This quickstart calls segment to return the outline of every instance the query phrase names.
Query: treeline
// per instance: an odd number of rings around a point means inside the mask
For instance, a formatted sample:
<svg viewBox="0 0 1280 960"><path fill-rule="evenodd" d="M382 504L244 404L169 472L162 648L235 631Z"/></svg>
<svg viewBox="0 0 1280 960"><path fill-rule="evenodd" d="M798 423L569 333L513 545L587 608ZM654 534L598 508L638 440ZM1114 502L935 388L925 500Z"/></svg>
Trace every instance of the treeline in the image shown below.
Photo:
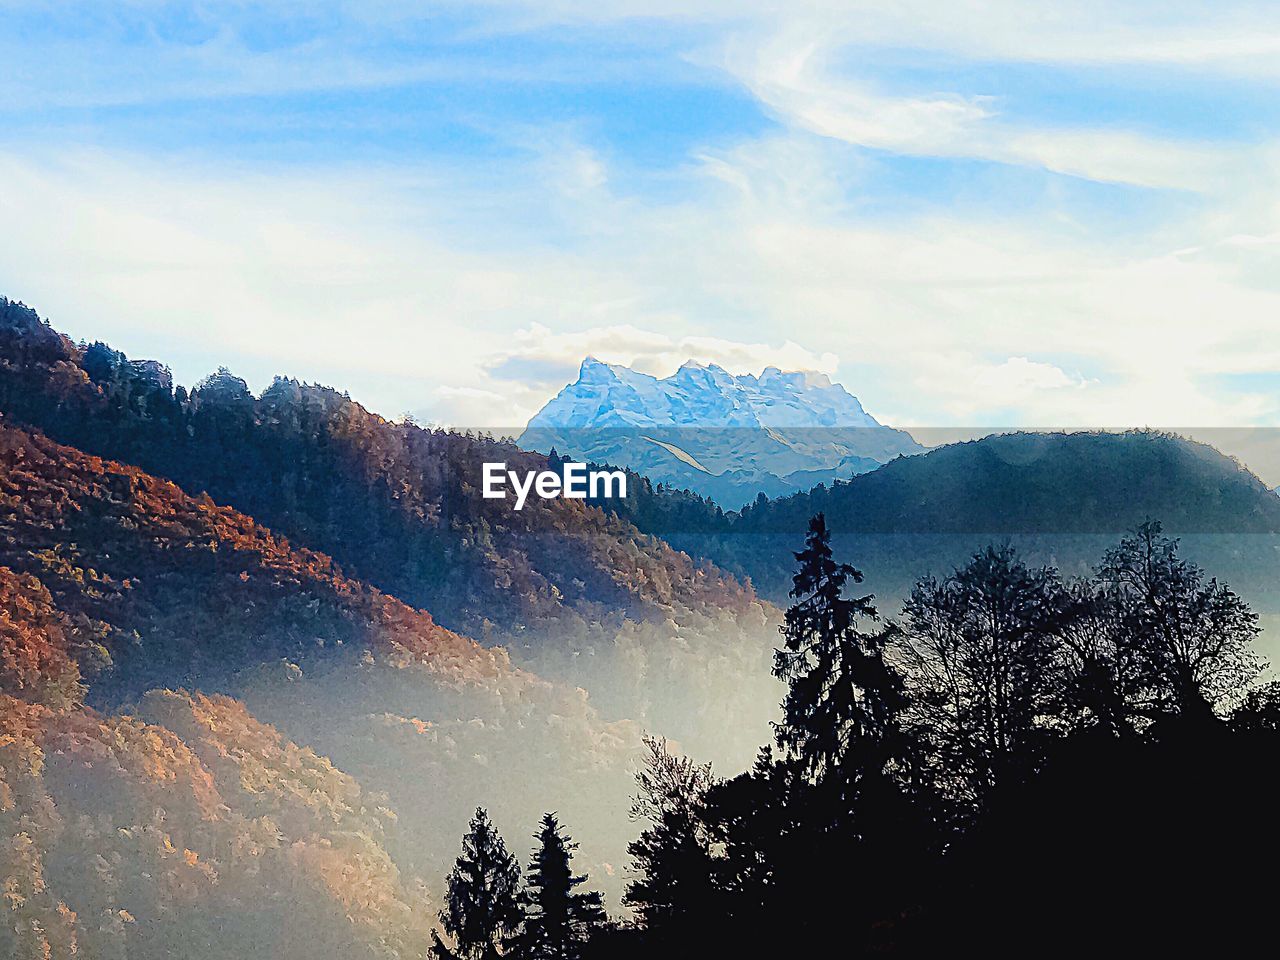
<svg viewBox="0 0 1280 960"><path fill-rule="evenodd" d="M1091 577L1067 580L1051 567L1027 565L1010 546L987 546L948 576L920 578L896 621L880 620L871 597L856 595L862 573L834 558L825 518L818 514L800 553L774 673L788 684L775 737L750 771L729 780L652 740L631 814L644 830L630 846L631 872L625 901L633 917L623 926L598 925L548 952L523 953L499 931L440 949L461 957L740 956L1007 954L1221 954L1265 929L1267 885L1262 879L1280 849L1267 823L1273 758L1280 743L1280 688L1258 682L1265 665L1253 651L1257 619L1243 599L1185 559L1155 521L1142 524L1106 551ZM473 913L447 918L446 931L466 929Z"/></svg>

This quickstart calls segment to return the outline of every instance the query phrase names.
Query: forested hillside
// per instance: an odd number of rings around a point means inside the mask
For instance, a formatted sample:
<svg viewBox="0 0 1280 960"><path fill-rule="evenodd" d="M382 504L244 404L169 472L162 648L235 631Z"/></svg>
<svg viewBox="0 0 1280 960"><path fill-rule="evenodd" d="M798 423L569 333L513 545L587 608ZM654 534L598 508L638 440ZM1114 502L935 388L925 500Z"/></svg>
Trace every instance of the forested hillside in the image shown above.
<svg viewBox="0 0 1280 960"><path fill-rule="evenodd" d="M570 611L594 618L619 613L648 617L720 609L746 609L751 593L707 565L697 565L625 523L572 501L531 499L522 512L478 496L482 462L506 460L513 469L545 468L547 459L500 441L385 421L336 391L282 378L256 399L241 380L222 370L189 392L174 384L158 362L136 362L100 343L81 348L49 327L29 307L0 300L0 410L64 443L137 466L234 507L272 528L337 557L355 575L435 612L448 625L474 634L561 619Z"/></svg>
<svg viewBox="0 0 1280 960"><path fill-rule="evenodd" d="M747 533L787 532L816 512L824 512L835 530L852 533L930 533L1113 534L1141 521L1144 515L1161 515L1168 528L1183 533L1272 533L1280 531L1280 499L1246 468L1207 445L1156 431L1123 432L1009 433L941 447L917 457L901 458L876 471L845 482L744 509L737 528Z"/></svg>
<svg viewBox="0 0 1280 960"><path fill-rule="evenodd" d="M5 644L0 679L8 710L5 721L34 729L25 755L34 757L86 725L111 743L104 770L137 766L143 779L181 789L185 774L168 763L197 764L181 752L192 745L188 729L174 726L179 704L232 719L210 720L218 730L233 722L244 742L232 749L263 757L282 742L265 720L383 795L387 824L375 837L373 852L316 852L314 866L346 875L373 857L396 863L438 883L455 833L480 800L489 800L502 823L530 830L551 802L575 818L589 863L620 859L626 829L608 815L623 807L640 732L633 724L604 722L581 690L548 682L512 665L504 650L486 648L437 625L430 616L347 576L325 555L292 546L238 512L186 494L169 482L0 423L0 636ZM116 789L94 775L55 806L60 816L77 815ZM276 777L301 775L292 760L288 772L263 768L246 791L297 792ZM35 779L20 789L49 792L51 784L30 758L21 769ZM123 709L155 727L80 706L85 700L105 711ZM201 855L214 873L226 870L218 847ZM17 811L9 836L28 834L27 813ZM135 736L158 755L127 756ZM183 807L165 806L175 831L183 823ZM329 771L329 761L289 749ZM339 885L334 896L362 896Z"/></svg>
<svg viewBox="0 0 1280 960"><path fill-rule="evenodd" d="M154 478L138 469L99 459L0 422L0 564L10 571L5 588L35 597L32 606L67 619L55 635L93 681L93 700L109 705L159 684L201 683L207 690L227 686L244 667L284 660L309 668L313 662L349 658L350 651L374 651L388 659L416 662L446 685L458 687L525 683L530 679L511 667L502 650L489 650L435 624L431 617L346 576L323 554L296 548L237 511L216 505L206 496L192 499L172 483Z"/></svg>
<svg viewBox="0 0 1280 960"><path fill-rule="evenodd" d="M548 459L497 440L385 421L334 390L280 378L258 398L225 370L187 392L155 361L131 361L103 344L75 345L23 305L3 299L0 303L0 413L80 449L131 464L242 512L292 542L333 556L346 573L436 617L440 623L489 645L504 644L518 661L543 675L586 688L608 717L633 719L724 760L744 764L771 716L777 687L766 674L778 614L738 581L638 530L629 522L578 501L532 499L522 511L480 496L481 463L500 460L524 469L545 468Z"/></svg>
<svg viewBox="0 0 1280 960"><path fill-rule="evenodd" d="M325 956L390 960L421 956L433 912L422 882L401 874L386 847L395 819L384 798L370 794L327 760L282 738L233 699L178 692L149 693L136 714L109 715L67 704L57 709L0 693L0 875L4 880L5 922L0 929L0 950L12 958L131 958L137 960L265 955L284 958Z"/></svg>

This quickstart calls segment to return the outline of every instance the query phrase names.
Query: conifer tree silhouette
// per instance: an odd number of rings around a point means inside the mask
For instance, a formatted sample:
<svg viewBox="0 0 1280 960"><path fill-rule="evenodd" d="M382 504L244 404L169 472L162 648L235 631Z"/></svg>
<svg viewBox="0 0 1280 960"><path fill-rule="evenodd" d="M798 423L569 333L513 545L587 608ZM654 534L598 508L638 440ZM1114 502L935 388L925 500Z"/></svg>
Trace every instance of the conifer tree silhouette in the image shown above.
<svg viewBox="0 0 1280 960"><path fill-rule="evenodd" d="M448 890L445 907L440 914L441 926L454 942L453 948L447 947L437 934L433 934L432 954L439 960L493 960L502 956L518 932L523 918L518 898L520 872L517 860L508 851L483 808L478 807L462 843L463 851L448 878Z"/></svg>
<svg viewBox="0 0 1280 960"><path fill-rule="evenodd" d="M529 865L526 889L521 897L527 912L517 951L520 960L578 960L585 944L606 919L602 904L602 895L597 891L576 892L588 877L573 874L570 860L578 845L565 836L554 812L543 815L537 838L538 843Z"/></svg>
<svg viewBox="0 0 1280 960"><path fill-rule="evenodd" d="M833 560L831 536L821 512L811 519L804 550L794 554L799 565L790 594L797 602L787 610L783 627L784 648L775 652L774 674L790 685L783 706L783 720L774 726L779 746L793 759L801 776L813 784L831 783L833 776L843 780L840 791L847 794L862 772L882 770L892 755L898 716L905 705L904 683L885 657L885 646L894 629L886 625L867 632L862 624L877 624L878 617L870 596L845 598L845 585L861 583L862 574L851 566Z"/></svg>

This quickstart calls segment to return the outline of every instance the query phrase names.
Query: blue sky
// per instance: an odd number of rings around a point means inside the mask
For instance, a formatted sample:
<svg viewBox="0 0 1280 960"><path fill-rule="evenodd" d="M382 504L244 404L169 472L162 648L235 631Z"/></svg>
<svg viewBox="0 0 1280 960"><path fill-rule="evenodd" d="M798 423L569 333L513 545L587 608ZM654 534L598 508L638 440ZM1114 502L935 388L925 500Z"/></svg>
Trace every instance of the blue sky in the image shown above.
<svg viewBox="0 0 1280 960"><path fill-rule="evenodd" d="M689 357L755 373L767 364L821 369L847 384L878 417L907 426L1276 426L1280 420L1280 14L1273 3L991 2L525 2L35 3L0 0L0 291L28 302L73 336L105 339L133 355L164 357L186 383L225 363L260 389L278 372L337 385L380 412L460 425L518 426L574 374L586 353L664 376Z"/></svg>

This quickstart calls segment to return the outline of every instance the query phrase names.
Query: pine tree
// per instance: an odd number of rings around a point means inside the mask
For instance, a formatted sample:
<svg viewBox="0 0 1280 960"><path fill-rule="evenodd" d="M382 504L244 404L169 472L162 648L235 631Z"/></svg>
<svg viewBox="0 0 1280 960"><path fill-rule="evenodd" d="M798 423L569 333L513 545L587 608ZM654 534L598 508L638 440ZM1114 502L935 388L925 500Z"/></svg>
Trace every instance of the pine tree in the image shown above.
<svg viewBox="0 0 1280 960"><path fill-rule="evenodd" d="M574 892L587 880L586 876L574 876L571 867L571 858L578 845L561 832L561 827L554 813L548 813L542 818L541 828L536 837L538 844L530 863L526 890L522 898L526 909L525 925L520 938L519 957L523 960L577 960L590 937L606 920L599 892Z"/></svg>
<svg viewBox="0 0 1280 960"><path fill-rule="evenodd" d="M448 880L448 890L445 909L440 912L440 924L454 942L453 949L447 948L438 935L433 935L432 953L440 960L492 960L501 956L519 930L523 918L518 896L520 874L518 861L507 850L483 808L478 808L462 841L463 853L457 860Z"/></svg>
<svg viewBox="0 0 1280 960"><path fill-rule="evenodd" d="M870 596L847 598L843 595L847 583L860 583L863 575L851 566L834 562L824 515L820 513L811 519L805 549L794 556L800 565L790 594L797 602L787 610L783 627L784 649L775 651L774 675L789 684L781 722L775 726L777 739L804 779L815 784L845 781L837 791L846 794L862 771L881 771L888 761L905 697L902 680L884 658L884 647L892 630L886 626L869 633L860 629L862 623L879 620Z"/></svg>

